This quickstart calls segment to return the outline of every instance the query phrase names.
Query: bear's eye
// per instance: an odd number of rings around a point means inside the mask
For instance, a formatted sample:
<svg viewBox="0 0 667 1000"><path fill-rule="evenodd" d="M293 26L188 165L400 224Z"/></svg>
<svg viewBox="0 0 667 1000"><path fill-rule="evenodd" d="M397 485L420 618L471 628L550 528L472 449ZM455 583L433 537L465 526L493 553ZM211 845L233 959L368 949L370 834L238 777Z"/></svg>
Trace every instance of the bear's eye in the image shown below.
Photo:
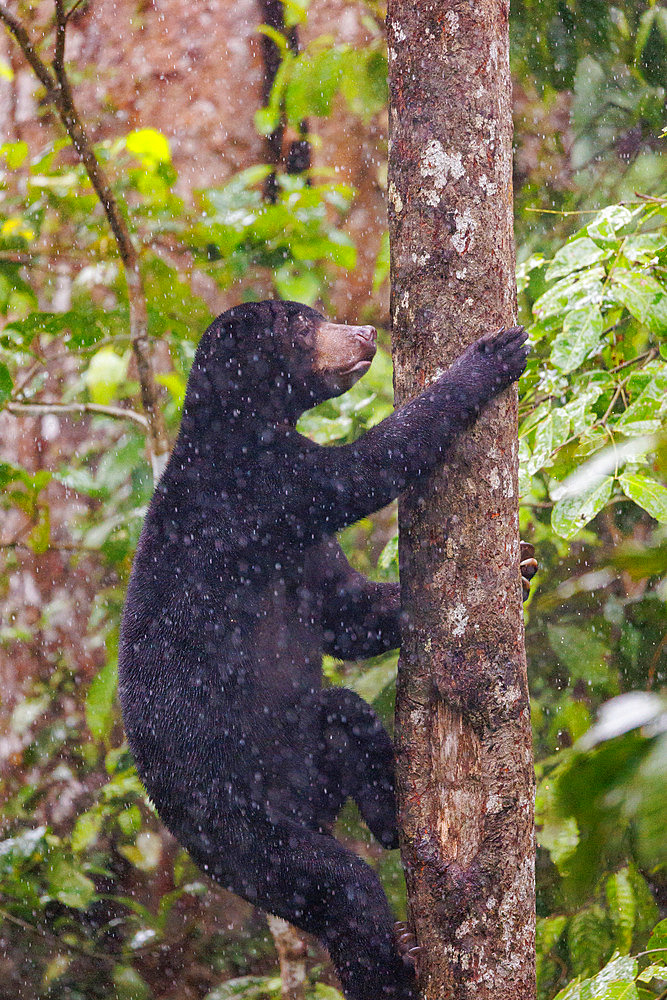
<svg viewBox="0 0 667 1000"><path fill-rule="evenodd" d="M312 325L305 317L297 316L292 324L292 332L296 339L303 342L308 342L312 337Z"/></svg>

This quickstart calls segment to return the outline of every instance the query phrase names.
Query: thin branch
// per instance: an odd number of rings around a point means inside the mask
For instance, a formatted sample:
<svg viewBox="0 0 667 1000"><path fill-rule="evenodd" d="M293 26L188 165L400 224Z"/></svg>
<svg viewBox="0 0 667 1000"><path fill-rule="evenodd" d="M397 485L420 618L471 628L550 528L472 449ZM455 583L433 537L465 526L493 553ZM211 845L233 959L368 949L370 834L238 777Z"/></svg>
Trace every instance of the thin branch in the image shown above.
<svg viewBox="0 0 667 1000"><path fill-rule="evenodd" d="M634 358L619 364L608 371L614 373L632 365L642 362L647 362L657 355L657 348L651 348L642 354Z"/></svg>
<svg viewBox="0 0 667 1000"><path fill-rule="evenodd" d="M162 470L168 450L168 441L163 415L158 402L158 396L149 351L147 308L137 251L132 241L128 227L78 114L65 66L65 39L68 17L65 12L63 0L55 0L56 24L56 40L52 74L37 54L24 26L0 3L0 19L14 37L38 78L46 88L48 100L54 105L78 155L83 163L91 183L103 208L114 236L125 272L129 302L131 342L137 366L143 407L146 414L146 426L149 433L151 458L156 479Z"/></svg>
<svg viewBox="0 0 667 1000"><path fill-rule="evenodd" d="M4 406L6 410L16 416L39 416L49 414L77 414L88 413L106 416L112 418L129 420L137 424L145 430L149 427L148 417L131 409L94 403L26 402L11 401Z"/></svg>
<svg viewBox="0 0 667 1000"><path fill-rule="evenodd" d="M0 19L6 26L9 32L13 34L35 74L46 89L49 99L53 101L53 93L56 88L57 83L46 66L37 53L24 26L6 9L4 5L0 3Z"/></svg>
<svg viewBox="0 0 667 1000"><path fill-rule="evenodd" d="M76 11L86 0L77 0L70 9L65 16L65 20L68 22L72 16Z"/></svg>

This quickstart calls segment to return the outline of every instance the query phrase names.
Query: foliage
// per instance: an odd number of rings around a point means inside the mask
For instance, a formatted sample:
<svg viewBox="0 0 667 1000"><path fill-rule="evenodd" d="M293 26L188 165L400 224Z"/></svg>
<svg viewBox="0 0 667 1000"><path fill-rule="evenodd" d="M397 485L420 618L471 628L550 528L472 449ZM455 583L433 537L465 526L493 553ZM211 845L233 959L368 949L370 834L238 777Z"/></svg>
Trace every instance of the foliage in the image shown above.
<svg viewBox="0 0 667 1000"><path fill-rule="evenodd" d="M518 149L528 140L531 113L542 123L538 163L527 170L516 191L520 305L534 348L521 388L521 528L537 547L540 569L527 609L527 642L538 775L538 974L540 998L655 998L666 991L667 928L655 901L664 898L665 708L656 692L665 681L665 574L667 570L667 440L663 432L667 383L667 232L663 151L666 9L662 3L523 0L512 5L513 56L518 87L526 94L525 120L517 122ZM275 958L262 925L244 909L229 932L231 899L211 890L163 831L140 785L122 739L115 696L118 618L141 521L152 490L128 330L129 304L121 268L101 207L65 140L54 138L39 147L21 140L0 147L0 404L20 420L37 403L60 435L67 419L66 450L44 432L40 457L0 462L3 560L0 599L11 604L13 581L37 568L60 583L58 595L29 618L18 612L0 624L0 650L15 662L31 662L33 682L13 711L7 737L13 767L2 779L3 821L0 837L0 909L9 956L7 995L71 999L164 997L164 978L177 978L186 995L214 999L278 995ZM275 203L265 201L260 190L272 167L255 163L223 184L183 197L167 139L150 127L95 145L140 251L151 341L168 429L174 435L197 338L211 318L208 304L195 290L202 275L218 293L250 299L273 293L326 307L337 275L356 267L356 249L344 226L355 193L327 170L300 176L278 173ZM318 37L296 55L278 35L283 60L269 99L255 119L262 135L274 129L280 116L297 132L344 107L365 123L384 120L386 56L375 5L369 2L362 47ZM349 443L392 410L391 360L383 330L372 370L349 393L304 415L300 429L324 444ZM398 578L394 508L346 529L341 541L353 565L378 579ZM357 689L390 723L397 655L391 653L361 665L325 660L326 680ZM377 852L353 807L347 807L340 828L377 867L398 913L405 905L398 855ZM310 953L308 996L332 1000L336 992L322 980L318 954ZM388 240L383 238L372 282L376 294L389 276ZM288 0L286 25L304 23L308 3ZM97 594L77 619L79 591ZM566 107L567 130L551 127ZM77 628L86 634L74 647L67 634Z"/></svg>
<svg viewBox="0 0 667 1000"><path fill-rule="evenodd" d="M667 209L662 202L635 205L633 209L614 205L593 216L548 262L540 255L533 255L519 268L519 283L531 303L535 320L529 330L534 348L523 383L522 404L526 416L520 428L521 458L523 470L522 492L555 501L551 516L552 529L563 538L571 539L609 502L624 495L661 522L667 522L667 488L660 480L666 472L664 442L660 436L667 405L667 366L660 348L667 330L667 284L664 279L667 256Z"/></svg>

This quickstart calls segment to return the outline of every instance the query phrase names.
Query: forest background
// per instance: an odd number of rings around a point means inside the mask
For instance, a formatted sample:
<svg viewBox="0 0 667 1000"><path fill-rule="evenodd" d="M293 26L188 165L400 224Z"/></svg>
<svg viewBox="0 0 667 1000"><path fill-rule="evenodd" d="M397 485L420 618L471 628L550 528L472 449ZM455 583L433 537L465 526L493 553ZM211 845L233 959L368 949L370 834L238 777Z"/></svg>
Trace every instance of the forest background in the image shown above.
<svg viewBox="0 0 667 1000"><path fill-rule="evenodd" d="M520 318L530 329L533 352L521 388L521 536L536 545L540 568L525 612L538 788L538 997L664 998L667 979L666 787L667 745L664 687L667 667L667 436L667 162L666 155L667 7L642 0L514 0L510 14L515 125L515 211ZM123 268L102 208L53 109L12 37L0 35L0 562L0 999L220 1000L281 995L274 945L263 915L206 881L160 825L138 782L124 742L115 696L118 621L133 552L152 485ZM71 6L65 56L75 101L140 255L159 405L172 442L196 342L212 317L237 301L276 296L317 304L337 320L378 325L381 348L369 374L348 394L305 415L301 429L323 443L347 442L388 414L392 406L386 220L387 56L381 3L285 0L286 30L298 25L301 53L274 34L283 59L268 93L258 2L92 0ZM354 566L381 580L397 577L394 507L343 532L343 545ZM363 664L325 663L327 681L354 687L391 723L396 660L395 653ZM377 849L352 808L347 808L338 832L379 871L399 916L406 906L399 857ZM268 200L272 133L282 121L285 148L307 130L313 145L311 169L296 175L279 163ZM49 62L55 45L53 1L11 4ZM323 1000L336 996L325 954L308 944L308 993Z"/></svg>

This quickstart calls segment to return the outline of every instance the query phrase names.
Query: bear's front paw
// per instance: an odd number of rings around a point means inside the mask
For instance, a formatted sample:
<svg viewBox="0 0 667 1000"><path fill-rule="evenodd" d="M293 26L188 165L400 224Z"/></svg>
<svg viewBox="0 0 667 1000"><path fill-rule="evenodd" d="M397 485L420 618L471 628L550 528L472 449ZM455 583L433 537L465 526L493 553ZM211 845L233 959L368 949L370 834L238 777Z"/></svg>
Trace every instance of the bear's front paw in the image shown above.
<svg viewBox="0 0 667 1000"><path fill-rule="evenodd" d="M521 325L507 329L503 328L498 331L485 335L470 346L459 359L461 364L476 370L482 376L484 384L495 394L518 379L525 369L528 352L526 332Z"/></svg>

